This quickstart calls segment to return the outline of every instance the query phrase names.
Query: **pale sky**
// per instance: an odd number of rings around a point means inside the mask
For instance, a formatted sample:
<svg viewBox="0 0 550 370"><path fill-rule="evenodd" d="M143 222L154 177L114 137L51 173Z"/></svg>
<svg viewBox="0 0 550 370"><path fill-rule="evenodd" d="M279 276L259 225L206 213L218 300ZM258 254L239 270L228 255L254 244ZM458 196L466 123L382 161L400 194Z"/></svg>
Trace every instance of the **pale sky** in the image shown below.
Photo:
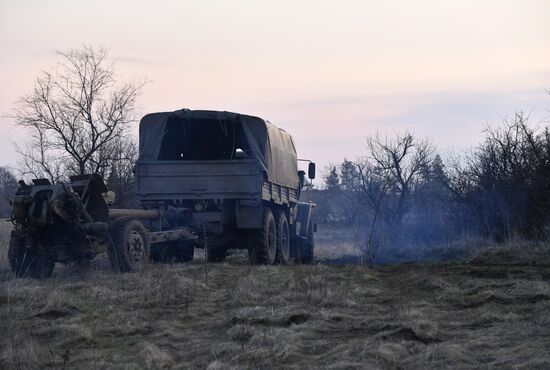
<svg viewBox="0 0 550 370"><path fill-rule="evenodd" d="M12 141L24 139L24 133L7 117L18 97L32 90L34 78L43 70L48 70L59 60L53 51L77 48L83 44L108 47L121 79L147 78L153 81L146 86L140 99L143 113L174 110L182 108L224 110L256 115L269 120L293 134L300 157L316 160L321 167L364 154L366 137L378 131L390 134L407 130L433 139L442 150L459 150L478 144L485 123L495 123L519 110L531 112L533 121L538 122L549 116L550 98L544 90L550 88L550 0L446 0L268 1L250 0L152 1L0 0L0 165L14 165L16 161Z"/></svg>

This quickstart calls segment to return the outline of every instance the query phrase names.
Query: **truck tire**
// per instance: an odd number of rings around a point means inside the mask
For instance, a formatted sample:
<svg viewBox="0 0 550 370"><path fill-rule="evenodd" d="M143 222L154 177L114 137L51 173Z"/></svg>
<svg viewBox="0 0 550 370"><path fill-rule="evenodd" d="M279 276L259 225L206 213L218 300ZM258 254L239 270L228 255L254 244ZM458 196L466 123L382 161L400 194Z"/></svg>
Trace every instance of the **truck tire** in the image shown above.
<svg viewBox="0 0 550 370"><path fill-rule="evenodd" d="M270 208L266 207L265 206L262 218L262 227L259 229L255 229L250 231L248 243L249 257L251 263L254 264L269 265L274 263L277 251L277 228L275 219Z"/></svg>
<svg viewBox="0 0 550 370"><path fill-rule="evenodd" d="M290 259L290 234L288 220L285 212L279 210L277 220L277 252L275 262L281 264L288 264Z"/></svg>
<svg viewBox="0 0 550 370"><path fill-rule="evenodd" d="M122 217L113 222L110 233L111 241L109 251L109 258L112 266L115 271L124 273L129 272L140 271L144 269L149 262L150 250L149 242L146 234L146 230L142 223L135 219L128 217Z"/></svg>
<svg viewBox="0 0 550 370"><path fill-rule="evenodd" d="M12 230L8 250L8 258L10 266L16 277L30 277L38 279L42 279L51 276L56 261L46 253L45 249L39 246L33 247L28 246L28 243L24 232L17 230Z"/></svg>
<svg viewBox="0 0 550 370"><path fill-rule="evenodd" d="M314 238L313 225L311 220L308 225L308 232L306 240L300 240L298 244L298 257L297 259L299 263L304 264L310 264L313 262L314 252Z"/></svg>

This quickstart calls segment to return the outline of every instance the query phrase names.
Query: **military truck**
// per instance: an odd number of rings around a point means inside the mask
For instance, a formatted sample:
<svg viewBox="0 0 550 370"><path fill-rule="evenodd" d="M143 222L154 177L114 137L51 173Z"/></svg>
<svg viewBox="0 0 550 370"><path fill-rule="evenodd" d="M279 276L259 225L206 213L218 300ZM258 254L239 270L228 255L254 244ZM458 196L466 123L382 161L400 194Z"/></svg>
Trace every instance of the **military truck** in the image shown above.
<svg viewBox="0 0 550 370"><path fill-rule="evenodd" d="M140 121L139 159L135 168L138 196L144 209L161 209L165 212L178 214L171 223L159 218L151 227L159 230L165 227L186 226L198 235L197 246L205 248L209 262L218 262L224 260L227 250L233 248L247 248L251 262L257 264L287 263L292 260L309 264L313 258L315 226L312 221L312 203L299 202L300 192L306 184L305 171L298 171L298 159L292 135L259 117L227 112L183 109L175 112L156 113L147 115ZM315 164L308 160L308 179L315 179Z"/></svg>
<svg viewBox="0 0 550 370"><path fill-rule="evenodd" d="M228 112L184 110L146 115L140 122L139 158L134 169L141 209L114 209L107 206L108 191L100 175L95 174L70 177L70 183L51 184L47 179L34 179L31 185L21 181L13 202L12 222L15 226L11 236L8 254L10 265L17 276L48 277L52 272L55 262L89 261L99 254L107 252L114 270L124 272L140 270L151 260L161 262L187 262L193 259L195 248L204 248L209 262L224 261L228 248L247 248L252 264L310 263L313 259L315 225L312 221L313 203L299 202L300 192L307 182L305 171L298 171L298 160L292 136L260 118ZM315 164L309 161L308 178L315 179Z"/></svg>

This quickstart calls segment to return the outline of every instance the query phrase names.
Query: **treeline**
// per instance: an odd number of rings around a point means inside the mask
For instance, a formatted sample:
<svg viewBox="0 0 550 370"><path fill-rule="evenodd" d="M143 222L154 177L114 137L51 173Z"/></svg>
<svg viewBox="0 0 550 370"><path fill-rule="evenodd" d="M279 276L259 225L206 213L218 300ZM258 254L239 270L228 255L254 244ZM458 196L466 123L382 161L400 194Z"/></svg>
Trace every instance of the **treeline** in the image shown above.
<svg viewBox="0 0 550 370"><path fill-rule="evenodd" d="M361 231L363 248L370 252L386 248L413 248L452 242L464 237L479 237L502 241L517 237L528 239L545 239L550 235L547 229L550 213L550 134L548 127L538 128L531 126L522 112L498 126L486 127L482 141L474 150L460 156L450 156L444 160L430 140L417 138L408 133L391 137L376 136L367 139L367 153L363 158L353 161L345 160L338 166L333 166L325 179L324 190L311 190L310 195L318 205L316 214L320 223L356 227Z"/></svg>
<svg viewBox="0 0 550 370"><path fill-rule="evenodd" d="M10 200L12 200L18 185L15 177L9 169L5 167L0 167L0 218L5 218L10 217L11 209Z"/></svg>

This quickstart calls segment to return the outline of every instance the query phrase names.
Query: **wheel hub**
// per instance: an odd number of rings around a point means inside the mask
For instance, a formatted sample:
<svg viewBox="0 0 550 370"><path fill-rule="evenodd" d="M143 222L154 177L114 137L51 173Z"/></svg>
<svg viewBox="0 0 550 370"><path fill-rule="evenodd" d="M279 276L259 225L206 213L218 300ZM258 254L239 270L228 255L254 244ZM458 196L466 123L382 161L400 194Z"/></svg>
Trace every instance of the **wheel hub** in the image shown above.
<svg viewBox="0 0 550 370"><path fill-rule="evenodd" d="M133 261L138 262L143 260L144 254L144 242L140 234L136 231L131 231L128 236L127 243L127 247L129 255Z"/></svg>

